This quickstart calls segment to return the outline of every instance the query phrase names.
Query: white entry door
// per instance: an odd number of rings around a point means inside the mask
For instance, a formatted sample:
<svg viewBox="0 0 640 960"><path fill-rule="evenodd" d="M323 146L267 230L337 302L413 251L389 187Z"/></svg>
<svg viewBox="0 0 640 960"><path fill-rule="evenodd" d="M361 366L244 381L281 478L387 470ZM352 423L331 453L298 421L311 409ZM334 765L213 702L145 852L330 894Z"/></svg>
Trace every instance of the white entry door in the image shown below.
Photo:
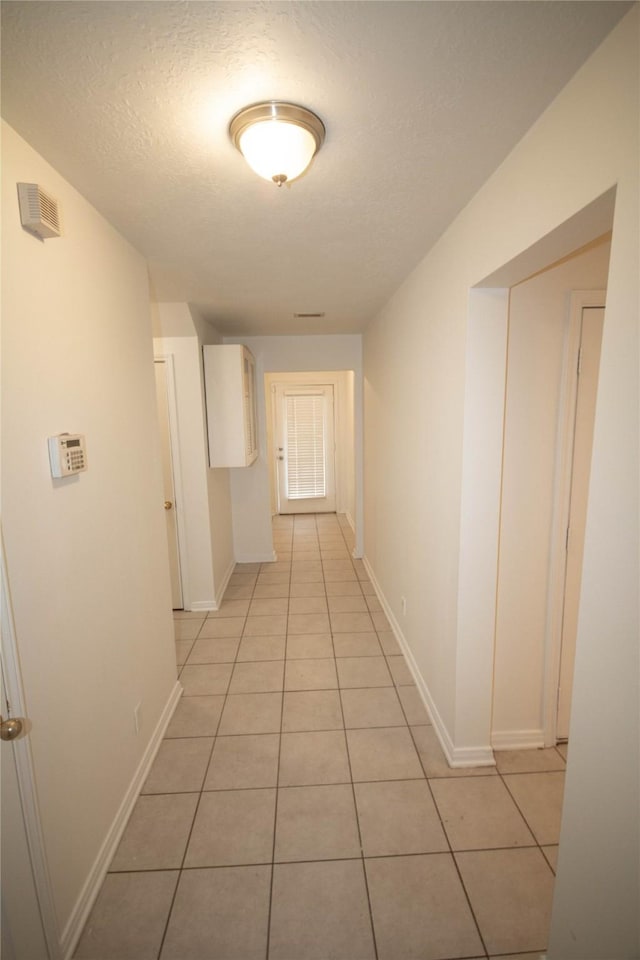
<svg viewBox="0 0 640 960"><path fill-rule="evenodd" d="M575 421L571 474L569 520L566 545L566 563L560 665L560 674L556 736L558 740L568 739L581 583L594 422L604 311L603 307L583 307L582 312L578 382L576 396Z"/></svg>
<svg viewBox="0 0 640 960"><path fill-rule="evenodd" d="M183 605L183 596L181 579L175 489L169 413L169 376L167 360L155 360L154 365L156 388L156 395L160 435L165 515L171 582L172 600L172 609L181 609Z"/></svg>
<svg viewBox="0 0 640 960"><path fill-rule="evenodd" d="M302 386L278 384L275 388L275 422L278 499L278 512L282 514L301 513L336 512L335 478L334 406L333 385Z"/></svg>

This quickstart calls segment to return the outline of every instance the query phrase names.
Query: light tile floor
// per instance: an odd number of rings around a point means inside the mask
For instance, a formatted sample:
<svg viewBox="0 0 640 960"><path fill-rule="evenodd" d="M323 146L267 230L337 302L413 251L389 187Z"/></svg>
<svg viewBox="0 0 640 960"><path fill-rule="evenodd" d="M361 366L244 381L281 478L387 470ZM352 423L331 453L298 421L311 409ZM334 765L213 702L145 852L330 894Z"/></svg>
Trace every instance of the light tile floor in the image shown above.
<svg viewBox="0 0 640 960"><path fill-rule="evenodd" d="M220 610L208 615L176 614L176 650L184 691L75 954L85 960L395 960L446 960L494 957L535 960L546 947L558 839L566 749L497 753L497 768L449 769L402 655L361 561L351 559L352 533L342 516L277 517L273 526L278 562L236 567Z"/></svg>

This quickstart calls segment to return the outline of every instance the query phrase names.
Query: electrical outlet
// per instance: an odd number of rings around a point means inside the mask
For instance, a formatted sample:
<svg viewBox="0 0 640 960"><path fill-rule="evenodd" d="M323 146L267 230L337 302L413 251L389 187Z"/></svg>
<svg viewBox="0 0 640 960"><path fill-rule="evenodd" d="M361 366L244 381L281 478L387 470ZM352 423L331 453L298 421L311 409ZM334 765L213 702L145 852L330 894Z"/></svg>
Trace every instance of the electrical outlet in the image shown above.
<svg viewBox="0 0 640 960"><path fill-rule="evenodd" d="M401 605L402 615L406 617L407 603L406 599L403 595L400 599L401 599Z"/></svg>
<svg viewBox="0 0 640 960"><path fill-rule="evenodd" d="M136 734L139 734L142 723L142 716L141 714L142 702L139 702L134 709L134 725Z"/></svg>

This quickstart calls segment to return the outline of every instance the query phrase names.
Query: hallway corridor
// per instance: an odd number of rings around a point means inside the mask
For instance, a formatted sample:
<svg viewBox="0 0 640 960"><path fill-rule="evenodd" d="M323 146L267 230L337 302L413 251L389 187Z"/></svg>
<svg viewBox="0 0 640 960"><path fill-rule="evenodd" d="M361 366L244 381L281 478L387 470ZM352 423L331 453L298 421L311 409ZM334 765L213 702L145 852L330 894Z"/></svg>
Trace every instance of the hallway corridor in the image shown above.
<svg viewBox="0 0 640 960"><path fill-rule="evenodd" d="M560 820L566 751L557 749L497 753L497 768L449 769L409 671L361 561L352 559L353 535L345 519L333 514L275 518L273 526L277 563L237 565L219 612L175 614L177 654L183 694L74 956L83 960L446 960L495 957L537 960L546 947Z"/></svg>

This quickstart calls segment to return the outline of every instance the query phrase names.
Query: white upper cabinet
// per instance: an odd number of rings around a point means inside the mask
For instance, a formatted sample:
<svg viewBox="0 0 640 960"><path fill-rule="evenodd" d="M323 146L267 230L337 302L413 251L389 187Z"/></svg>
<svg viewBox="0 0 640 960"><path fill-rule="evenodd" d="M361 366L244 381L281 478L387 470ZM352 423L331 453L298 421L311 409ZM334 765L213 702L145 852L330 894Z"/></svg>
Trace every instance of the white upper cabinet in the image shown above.
<svg viewBox="0 0 640 960"><path fill-rule="evenodd" d="M209 463L211 467L239 467L248 466L254 462L258 455L254 357L245 346L233 344L207 345L203 347L209 452Z"/></svg>

